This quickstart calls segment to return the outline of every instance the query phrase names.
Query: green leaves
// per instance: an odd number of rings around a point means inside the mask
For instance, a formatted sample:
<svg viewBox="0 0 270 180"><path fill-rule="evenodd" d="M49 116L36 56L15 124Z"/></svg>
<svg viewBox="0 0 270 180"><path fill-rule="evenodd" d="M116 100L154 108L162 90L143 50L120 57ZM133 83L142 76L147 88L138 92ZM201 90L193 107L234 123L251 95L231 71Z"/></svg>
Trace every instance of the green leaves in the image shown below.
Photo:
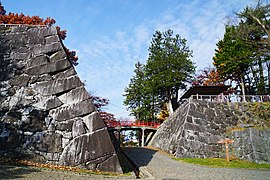
<svg viewBox="0 0 270 180"><path fill-rule="evenodd" d="M236 81L237 84L242 83L242 92L246 91L249 94L270 94L270 56L269 52L270 48L270 9L270 5L264 5L259 1L256 7L245 7L241 13L237 13L236 23L226 26L226 30L223 39L217 43L217 49L214 57L213 58L214 62L213 63L216 67L219 73L224 79Z"/></svg>
<svg viewBox="0 0 270 180"><path fill-rule="evenodd" d="M154 118L154 114L161 110L165 103L167 103L173 99L177 99L179 89L185 88L187 83L191 83L195 68L194 64L191 60L192 52L186 44L186 39L180 37L178 34L174 36L172 30L168 30L164 32L156 31L153 36L149 50L149 56L145 66L138 62L135 66L135 74L131 79L130 83L125 90L125 98L124 104L128 106L129 109L132 109L133 114L139 115L140 114L148 114L149 118Z"/></svg>
<svg viewBox="0 0 270 180"><path fill-rule="evenodd" d="M154 92L159 92L162 88L165 95L164 100L169 100L172 96L176 96L176 92L172 92L173 88L177 90L181 87L185 87L185 83L190 83L193 74L195 70L194 63L190 59L192 52L186 44L186 39L182 39L178 34L173 38L173 30L168 30L163 33L156 31L153 37L151 44L149 48L149 57L146 66L146 75L148 80L148 84Z"/></svg>
<svg viewBox="0 0 270 180"><path fill-rule="evenodd" d="M216 50L215 57L213 58L214 62L214 64L221 75L227 79L234 78L238 78L246 72L247 68L251 65L252 61L251 57L253 52L251 50L252 48L241 39L240 38L236 36L236 28L233 26L227 26L226 29L223 40L219 41L217 44L218 50Z"/></svg>

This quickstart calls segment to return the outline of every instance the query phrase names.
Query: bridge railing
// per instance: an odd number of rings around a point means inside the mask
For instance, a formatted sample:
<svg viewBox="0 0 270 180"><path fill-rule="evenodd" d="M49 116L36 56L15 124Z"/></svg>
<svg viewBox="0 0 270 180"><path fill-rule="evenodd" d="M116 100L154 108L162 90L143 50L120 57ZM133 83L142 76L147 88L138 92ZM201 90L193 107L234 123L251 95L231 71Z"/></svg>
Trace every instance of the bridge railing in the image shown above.
<svg viewBox="0 0 270 180"><path fill-rule="evenodd" d="M221 94L219 95L193 95L188 99L191 100L195 99L199 100L203 100L213 102L270 102L270 95L244 95L246 96L240 95L234 95L236 94L229 95L225 95Z"/></svg>
<svg viewBox="0 0 270 180"><path fill-rule="evenodd" d="M110 128L121 127L132 127L136 126L140 127L145 126L156 128L158 128L161 124L162 123L153 122L137 121L111 121L106 123L108 125L106 126Z"/></svg>

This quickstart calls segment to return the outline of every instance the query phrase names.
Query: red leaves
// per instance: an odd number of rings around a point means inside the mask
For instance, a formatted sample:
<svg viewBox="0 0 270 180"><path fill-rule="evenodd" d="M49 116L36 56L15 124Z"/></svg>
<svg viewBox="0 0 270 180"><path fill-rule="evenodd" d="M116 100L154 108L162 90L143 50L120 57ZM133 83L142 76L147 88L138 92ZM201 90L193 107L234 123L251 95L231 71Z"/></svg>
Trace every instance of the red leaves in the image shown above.
<svg viewBox="0 0 270 180"><path fill-rule="evenodd" d="M56 26L57 31L59 36L61 39L61 40L65 40L67 31L65 30L60 30L62 29L58 26Z"/></svg>
<svg viewBox="0 0 270 180"><path fill-rule="evenodd" d="M45 25L50 26L54 24L55 24L56 21L53 19L49 17L44 20L38 16L33 16L31 17L22 13L21 14L15 13L10 13L7 15L4 14L3 11L2 12L0 7L0 23L7 24L20 24L37 25Z"/></svg>
<svg viewBox="0 0 270 180"><path fill-rule="evenodd" d="M70 61L75 65L79 64L77 63L78 59L78 56L76 56L76 51L71 51L67 48L64 46L65 50Z"/></svg>
<svg viewBox="0 0 270 180"><path fill-rule="evenodd" d="M5 10L0 1L0 24L18 24L37 25L42 25L51 26L57 22L53 19L49 17L48 17L44 20L38 16L33 16L31 17L22 13L20 14L16 13L12 13L10 12L7 16ZM75 65L77 65L78 58L75 51L70 51L68 48L64 47L65 50L70 61ZM61 40L65 40L67 31L65 30L60 30L62 29L58 26L56 26L57 32Z"/></svg>
<svg viewBox="0 0 270 180"><path fill-rule="evenodd" d="M109 104L109 100L107 98L103 98L98 96L91 95L91 97L95 106L98 110L101 118L105 123L106 124L107 124L113 121L116 121L116 117L115 119L114 114L103 111L102 112L102 107L107 106Z"/></svg>
<svg viewBox="0 0 270 180"><path fill-rule="evenodd" d="M224 85L223 79L221 78L219 72L214 68L208 67L203 70L200 71L201 74L198 75L195 82L192 82L192 86L213 86L220 85L220 84Z"/></svg>
<svg viewBox="0 0 270 180"><path fill-rule="evenodd" d="M102 112L104 111L98 113L100 114L102 120L105 122L115 121L115 119L114 114L106 112Z"/></svg>
<svg viewBox="0 0 270 180"><path fill-rule="evenodd" d="M56 21L55 20L50 18L51 17L47 17L45 21L44 20L44 24L49 26L56 23Z"/></svg>

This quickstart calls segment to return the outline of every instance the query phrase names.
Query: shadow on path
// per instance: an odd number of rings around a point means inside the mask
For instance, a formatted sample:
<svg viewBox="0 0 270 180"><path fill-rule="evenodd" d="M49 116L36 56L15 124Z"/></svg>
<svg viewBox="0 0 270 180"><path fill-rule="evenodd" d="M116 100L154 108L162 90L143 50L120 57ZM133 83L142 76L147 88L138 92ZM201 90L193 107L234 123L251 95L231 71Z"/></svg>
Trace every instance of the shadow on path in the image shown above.
<svg viewBox="0 0 270 180"><path fill-rule="evenodd" d="M138 147L133 147L129 148L125 148L124 151L125 153L138 167L147 166L148 164L152 159L154 155L157 151L157 150L150 149L146 148Z"/></svg>
<svg viewBox="0 0 270 180"><path fill-rule="evenodd" d="M25 174L27 174L35 172L40 172L40 170L32 168L31 168L27 166L16 165L0 164L0 179L12 179L23 178Z"/></svg>

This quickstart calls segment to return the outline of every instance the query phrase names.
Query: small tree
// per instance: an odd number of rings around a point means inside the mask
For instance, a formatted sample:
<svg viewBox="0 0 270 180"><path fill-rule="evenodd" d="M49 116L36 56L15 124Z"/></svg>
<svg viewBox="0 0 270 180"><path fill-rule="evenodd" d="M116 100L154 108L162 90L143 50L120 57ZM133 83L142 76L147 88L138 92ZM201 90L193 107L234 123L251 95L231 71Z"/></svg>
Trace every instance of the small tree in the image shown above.
<svg viewBox="0 0 270 180"><path fill-rule="evenodd" d="M172 113L178 106L177 99L178 101L178 91L185 88L187 84L192 82L193 75L195 71L195 67L193 63L190 58L192 57L192 52L186 44L187 40L183 38L181 38L179 34L173 35L173 31L170 29L164 32L156 31L152 39L151 44L149 48L149 56L146 65L146 72L147 86L150 90L157 98L162 108L162 104L166 103L170 113Z"/></svg>

